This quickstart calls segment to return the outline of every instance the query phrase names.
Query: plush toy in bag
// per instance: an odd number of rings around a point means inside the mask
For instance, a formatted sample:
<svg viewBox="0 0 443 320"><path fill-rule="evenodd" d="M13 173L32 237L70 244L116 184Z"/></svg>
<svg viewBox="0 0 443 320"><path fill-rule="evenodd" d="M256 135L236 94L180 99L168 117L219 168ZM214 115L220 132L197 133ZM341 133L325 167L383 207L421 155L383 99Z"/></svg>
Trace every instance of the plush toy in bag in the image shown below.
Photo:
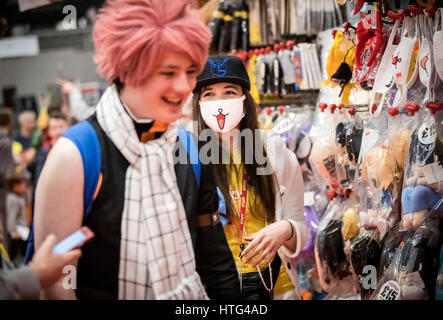
<svg viewBox="0 0 443 320"><path fill-rule="evenodd" d="M381 300L426 300L434 298L438 264L440 234L435 220L429 219L417 228L413 228L405 232L404 236L398 248L388 269L378 283L377 288L370 299Z"/></svg>
<svg viewBox="0 0 443 320"><path fill-rule="evenodd" d="M415 129L411 137L410 142L404 187L402 195L402 225L404 229L409 229L420 226L427 217L439 217L443 212L443 143L437 136L436 124L435 117L424 110L426 113L416 116Z"/></svg>
<svg viewBox="0 0 443 320"><path fill-rule="evenodd" d="M322 288L325 292L329 292L330 288L338 281L349 275L346 256L344 250L344 245L342 233L343 221L342 222L343 212L343 199L342 200L339 196L329 203L329 204L318 228L315 243L315 256L320 283Z"/></svg>
<svg viewBox="0 0 443 320"><path fill-rule="evenodd" d="M338 181L341 187L351 189L355 174L359 155L362 137L363 129L357 127L355 123L350 121L339 122L336 128L336 142L338 149L338 153L336 154L337 174Z"/></svg>

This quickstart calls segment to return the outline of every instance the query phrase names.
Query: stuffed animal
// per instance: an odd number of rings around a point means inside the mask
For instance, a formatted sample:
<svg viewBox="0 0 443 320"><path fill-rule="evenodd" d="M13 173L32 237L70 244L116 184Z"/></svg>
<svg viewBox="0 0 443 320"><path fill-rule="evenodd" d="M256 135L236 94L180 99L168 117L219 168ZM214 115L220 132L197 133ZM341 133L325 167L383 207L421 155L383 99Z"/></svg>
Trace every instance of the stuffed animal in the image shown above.
<svg viewBox="0 0 443 320"><path fill-rule="evenodd" d="M426 166L433 166L432 171L443 170L443 143L436 137L435 126L435 122L433 118L427 117L416 131L411 135L410 146L406 185L402 193L402 210L403 214L402 221L403 228L408 229L420 226L427 217L439 217L443 211L443 196L437 192L439 188L439 182L428 181L425 175L425 170Z"/></svg>

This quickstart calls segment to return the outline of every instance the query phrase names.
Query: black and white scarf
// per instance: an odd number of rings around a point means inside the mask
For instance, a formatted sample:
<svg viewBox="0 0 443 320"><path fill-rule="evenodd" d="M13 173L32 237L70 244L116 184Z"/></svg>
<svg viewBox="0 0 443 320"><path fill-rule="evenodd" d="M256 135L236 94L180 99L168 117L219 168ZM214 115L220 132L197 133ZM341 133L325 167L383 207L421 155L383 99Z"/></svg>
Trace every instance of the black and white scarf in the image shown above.
<svg viewBox="0 0 443 320"><path fill-rule="evenodd" d="M124 204L121 229L119 273L119 299L208 299L200 278L196 270L194 253L189 229L184 208L178 188L174 168L173 149L177 139L177 126L173 123L160 138L144 143L139 142L133 122L122 104L115 86L111 86L104 94L97 107L97 117L99 124L130 164L126 172Z"/></svg>

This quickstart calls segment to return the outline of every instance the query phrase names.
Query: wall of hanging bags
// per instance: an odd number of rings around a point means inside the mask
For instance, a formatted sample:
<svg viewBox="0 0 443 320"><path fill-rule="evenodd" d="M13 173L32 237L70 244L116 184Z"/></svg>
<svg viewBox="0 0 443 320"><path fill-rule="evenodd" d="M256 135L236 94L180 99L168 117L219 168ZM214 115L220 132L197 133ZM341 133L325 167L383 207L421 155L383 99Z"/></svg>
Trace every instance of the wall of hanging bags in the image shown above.
<svg viewBox="0 0 443 320"><path fill-rule="evenodd" d="M443 6L437 1L435 7L384 1L378 4L356 1L351 4L361 18L354 23L344 23L343 27L318 34L316 46L322 48L319 59L323 75L314 118L303 118L284 114L291 108L280 107L265 110L261 123L269 133L279 135L296 154L302 167L305 181L305 217L311 232L309 241L296 261L304 299L365 299L380 300L443 299L442 232L443 196L443 111L443 79L441 75L443 51L442 28ZM396 4L397 10L389 10Z"/></svg>

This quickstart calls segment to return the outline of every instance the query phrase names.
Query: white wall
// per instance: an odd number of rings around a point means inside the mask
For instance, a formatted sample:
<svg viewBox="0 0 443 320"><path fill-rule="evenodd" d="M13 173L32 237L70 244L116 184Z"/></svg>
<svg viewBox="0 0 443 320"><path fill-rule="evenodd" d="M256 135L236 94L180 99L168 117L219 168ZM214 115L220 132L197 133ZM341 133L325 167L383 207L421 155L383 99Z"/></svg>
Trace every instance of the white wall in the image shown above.
<svg viewBox="0 0 443 320"><path fill-rule="evenodd" d="M19 58L4 59L0 59L0 106L3 102L3 97L1 94L1 89L5 87L15 86L17 96L33 94L37 96L46 89L47 85L56 81L58 75L57 66L61 66L66 77L76 79L82 82L95 81L103 81L98 74L93 59L94 51L85 51L64 49L59 51L44 52L36 56Z"/></svg>

